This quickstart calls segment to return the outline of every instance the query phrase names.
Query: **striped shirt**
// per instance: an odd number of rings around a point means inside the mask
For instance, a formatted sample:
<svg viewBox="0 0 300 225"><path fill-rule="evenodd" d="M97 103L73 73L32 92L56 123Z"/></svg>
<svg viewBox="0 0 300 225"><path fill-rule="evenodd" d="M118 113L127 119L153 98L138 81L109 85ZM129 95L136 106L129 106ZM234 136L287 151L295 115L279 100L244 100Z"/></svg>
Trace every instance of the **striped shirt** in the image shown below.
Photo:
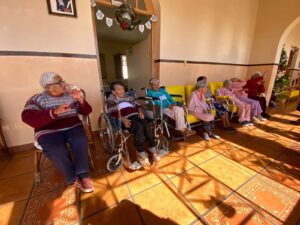
<svg viewBox="0 0 300 225"><path fill-rule="evenodd" d="M91 113L92 109L90 105L86 101L82 104L80 104L71 96L67 93L61 96L57 97L51 96L44 92L39 94L35 95L28 100L26 104L22 113L22 119L25 123L29 125L35 129L35 137L37 141L40 136L46 134L66 130L70 129L77 126L82 125L81 121L78 116L78 114L87 115ZM53 113L55 108L63 104L69 104L70 110L57 116Z"/></svg>

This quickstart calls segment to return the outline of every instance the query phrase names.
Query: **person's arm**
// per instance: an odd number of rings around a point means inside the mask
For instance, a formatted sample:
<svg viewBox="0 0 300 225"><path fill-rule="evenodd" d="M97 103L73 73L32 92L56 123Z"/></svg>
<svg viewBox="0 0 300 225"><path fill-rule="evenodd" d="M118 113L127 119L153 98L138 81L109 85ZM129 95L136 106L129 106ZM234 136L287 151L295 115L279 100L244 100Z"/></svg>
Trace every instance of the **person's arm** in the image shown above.
<svg viewBox="0 0 300 225"><path fill-rule="evenodd" d="M22 112L21 117L23 122L36 129L40 128L49 124L54 121L55 121L58 116L54 114L54 109L43 109L43 107L35 100L39 97L35 96L26 102L24 109Z"/></svg>
<svg viewBox="0 0 300 225"><path fill-rule="evenodd" d="M54 114L54 110L53 109L49 110L28 109L24 109L21 116L23 122L36 129L40 128L47 125L56 120L57 116L57 115Z"/></svg>
<svg viewBox="0 0 300 225"><path fill-rule="evenodd" d="M159 97L155 95L153 91L153 89L152 91L151 89L147 91L147 96L150 97L154 98L155 97ZM158 100L154 100L154 104L158 106L160 105L160 101Z"/></svg>
<svg viewBox="0 0 300 225"><path fill-rule="evenodd" d="M177 104L176 103L168 92L164 89L163 88L163 93L166 97L169 103L173 105Z"/></svg>

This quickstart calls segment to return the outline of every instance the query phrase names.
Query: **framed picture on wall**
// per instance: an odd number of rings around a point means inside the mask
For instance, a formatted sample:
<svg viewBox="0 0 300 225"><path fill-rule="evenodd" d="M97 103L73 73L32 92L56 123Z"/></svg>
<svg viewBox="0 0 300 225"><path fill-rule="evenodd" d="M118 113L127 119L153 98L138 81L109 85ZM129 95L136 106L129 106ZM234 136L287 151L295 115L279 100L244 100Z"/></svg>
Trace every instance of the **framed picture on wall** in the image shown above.
<svg viewBox="0 0 300 225"><path fill-rule="evenodd" d="M49 14L59 15L60 16L64 16L77 17L77 11L76 7L75 0L47 0L48 10Z"/></svg>

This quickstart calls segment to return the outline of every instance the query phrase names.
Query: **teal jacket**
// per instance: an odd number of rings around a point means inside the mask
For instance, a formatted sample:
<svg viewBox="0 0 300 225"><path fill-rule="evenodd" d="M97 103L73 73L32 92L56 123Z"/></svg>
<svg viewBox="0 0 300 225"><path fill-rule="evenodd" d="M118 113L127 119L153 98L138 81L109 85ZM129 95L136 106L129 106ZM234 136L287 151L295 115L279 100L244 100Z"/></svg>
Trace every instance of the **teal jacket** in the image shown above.
<svg viewBox="0 0 300 225"><path fill-rule="evenodd" d="M170 104L176 104L176 103L170 95L164 88L160 88L159 91L155 91L151 89L150 88L147 92L147 96L150 97L156 97L161 99L162 101L162 107L163 109L167 108ZM160 101L158 100L156 100L154 101L155 105L160 105Z"/></svg>

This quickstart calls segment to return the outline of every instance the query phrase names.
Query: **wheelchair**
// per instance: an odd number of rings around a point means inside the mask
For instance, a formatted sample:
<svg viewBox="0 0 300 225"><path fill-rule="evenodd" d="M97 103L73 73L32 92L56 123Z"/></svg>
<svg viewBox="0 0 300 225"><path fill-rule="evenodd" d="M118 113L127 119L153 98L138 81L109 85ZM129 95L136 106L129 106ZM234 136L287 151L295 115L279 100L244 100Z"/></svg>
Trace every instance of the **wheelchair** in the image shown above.
<svg viewBox="0 0 300 225"><path fill-rule="evenodd" d="M186 136L176 130L176 128L175 121L162 113L162 103L160 99L158 98L153 98L153 105L155 102L159 102L159 105L156 105L156 109L159 113L155 114L158 115L161 122L162 126L165 131L167 138L172 141L184 141L186 138ZM176 105L182 107L184 111L185 122L188 129L191 130L192 128L190 124L188 119L189 117L188 109L186 108L185 103L184 97L180 94L170 94L170 95L174 100L176 103ZM141 89L145 92L146 97L148 89L144 88ZM167 88L163 86L160 88L162 88L166 89Z"/></svg>
<svg viewBox="0 0 300 225"><path fill-rule="evenodd" d="M106 92L102 91L104 94L105 106L105 110L100 116L98 122L99 134L103 148L110 156L106 166L106 169L111 172L117 171L119 169L124 165L131 170L137 170L141 168L140 164L136 162L132 163L129 155L127 142L132 134L126 129L122 125L120 109L118 105L118 118L112 118L107 112L107 99L111 92ZM163 134L163 125L160 120L156 119L149 119L148 123L154 134L155 138L157 142L157 148L161 156L168 154L169 148L169 143L167 138ZM149 109L154 107L154 99L147 97L140 97L136 100L145 102L145 107ZM132 91L130 94L132 95ZM145 114L145 118L147 118Z"/></svg>

